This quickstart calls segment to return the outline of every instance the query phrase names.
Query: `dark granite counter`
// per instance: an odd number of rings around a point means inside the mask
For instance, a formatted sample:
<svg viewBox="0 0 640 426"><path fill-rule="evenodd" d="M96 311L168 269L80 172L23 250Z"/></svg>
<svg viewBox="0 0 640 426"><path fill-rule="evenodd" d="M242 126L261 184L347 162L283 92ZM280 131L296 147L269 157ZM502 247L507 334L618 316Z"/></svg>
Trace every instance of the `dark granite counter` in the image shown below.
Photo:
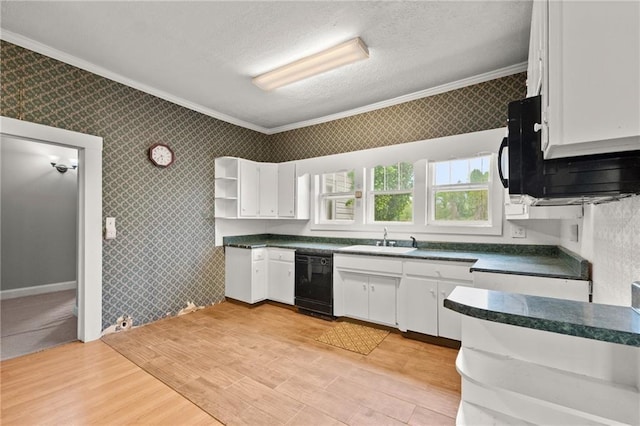
<svg viewBox="0 0 640 426"><path fill-rule="evenodd" d="M581 302L480 289L464 287L457 287L444 302L445 307L465 315L489 321L591 339L631 346L640 347L640 314L636 313L631 307L627 307Z"/></svg>
<svg viewBox="0 0 640 426"><path fill-rule="evenodd" d="M375 245L375 240L293 236L265 234L233 237L224 237L224 246L244 248L276 247L293 249L319 253L337 253L396 257L414 259L469 262L470 271L490 272L506 274L524 275L581 280L590 280L589 262L574 253L557 246L456 243L434 242L418 242L418 249L404 254L388 253L373 253L345 250L345 248L354 245ZM398 241L399 246L411 246L410 241Z"/></svg>

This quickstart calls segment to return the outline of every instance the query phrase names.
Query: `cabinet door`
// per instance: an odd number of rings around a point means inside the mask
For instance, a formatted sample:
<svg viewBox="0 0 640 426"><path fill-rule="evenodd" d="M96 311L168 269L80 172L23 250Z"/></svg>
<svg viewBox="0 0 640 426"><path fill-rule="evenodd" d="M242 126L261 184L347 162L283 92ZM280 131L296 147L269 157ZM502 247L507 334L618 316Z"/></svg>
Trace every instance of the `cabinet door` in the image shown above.
<svg viewBox="0 0 640 426"><path fill-rule="evenodd" d="M449 282L438 281L438 286L438 335L450 339L461 340L461 314L444 307L443 302L458 284Z"/></svg>
<svg viewBox="0 0 640 426"><path fill-rule="evenodd" d="M404 278L401 285L405 286L406 296L406 301L400 309L405 309L406 329L408 330L436 336L438 335L438 286L436 280L420 278Z"/></svg>
<svg viewBox="0 0 640 426"><path fill-rule="evenodd" d="M344 299L344 315L365 320L369 319L368 290L368 276L364 275L342 272L342 279Z"/></svg>
<svg viewBox="0 0 640 426"><path fill-rule="evenodd" d="M261 217L276 217L278 204L277 197L277 189L278 185L277 181L278 177L278 165L264 163L259 165L259 183L258 187L259 193L258 197L259 201L258 215Z"/></svg>
<svg viewBox="0 0 640 426"><path fill-rule="evenodd" d="M277 260L269 260L268 299L291 305L294 304L294 262L285 262Z"/></svg>
<svg viewBox="0 0 640 426"><path fill-rule="evenodd" d="M240 195L239 193L240 208L239 215L242 217L256 217L258 214L258 181L259 177L257 164L243 159L240 163Z"/></svg>
<svg viewBox="0 0 640 426"><path fill-rule="evenodd" d="M282 217L295 218L295 200L296 178L296 167L294 163L285 163L278 165L278 217Z"/></svg>
<svg viewBox="0 0 640 426"><path fill-rule="evenodd" d="M640 103L638 99L640 88L640 38L637 31L640 26L640 2L636 1L549 1L549 118L549 146L545 153L545 158L553 158L637 149L640 139Z"/></svg>
<svg viewBox="0 0 640 426"><path fill-rule="evenodd" d="M253 303L267 299L267 262L266 258L261 260L254 260L252 266L253 266L252 275L252 303Z"/></svg>
<svg viewBox="0 0 640 426"><path fill-rule="evenodd" d="M397 322L396 317L396 309L397 285L398 279L396 278L377 276L369 276L369 319L372 321L389 325L396 327Z"/></svg>
<svg viewBox="0 0 640 426"><path fill-rule="evenodd" d="M231 247L225 247L225 296L234 299L242 301L246 303L252 303L252 290L251 286L252 280L252 269L251 250Z"/></svg>

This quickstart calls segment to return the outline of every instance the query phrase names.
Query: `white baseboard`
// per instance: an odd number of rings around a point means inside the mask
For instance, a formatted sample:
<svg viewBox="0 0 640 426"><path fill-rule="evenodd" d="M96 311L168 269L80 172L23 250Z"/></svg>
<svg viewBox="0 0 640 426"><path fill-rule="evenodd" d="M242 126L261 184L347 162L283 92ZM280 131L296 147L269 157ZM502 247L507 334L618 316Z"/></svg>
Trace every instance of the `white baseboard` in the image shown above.
<svg viewBox="0 0 640 426"><path fill-rule="evenodd" d="M62 282L28 287L16 289L0 290L0 300L10 299L14 298L49 293L67 290L76 289L77 285L76 281L69 281L65 282Z"/></svg>

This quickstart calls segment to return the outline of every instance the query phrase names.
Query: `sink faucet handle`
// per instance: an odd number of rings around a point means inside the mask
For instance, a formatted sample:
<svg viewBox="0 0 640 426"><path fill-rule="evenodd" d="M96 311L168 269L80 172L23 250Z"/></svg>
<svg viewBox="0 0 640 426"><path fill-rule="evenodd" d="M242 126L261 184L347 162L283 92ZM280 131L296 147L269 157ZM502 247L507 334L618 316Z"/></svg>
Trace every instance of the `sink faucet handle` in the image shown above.
<svg viewBox="0 0 640 426"><path fill-rule="evenodd" d="M412 246L413 248L417 248L418 247L417 242L415 237L411 236L410 237L412 240Z"/></svg>

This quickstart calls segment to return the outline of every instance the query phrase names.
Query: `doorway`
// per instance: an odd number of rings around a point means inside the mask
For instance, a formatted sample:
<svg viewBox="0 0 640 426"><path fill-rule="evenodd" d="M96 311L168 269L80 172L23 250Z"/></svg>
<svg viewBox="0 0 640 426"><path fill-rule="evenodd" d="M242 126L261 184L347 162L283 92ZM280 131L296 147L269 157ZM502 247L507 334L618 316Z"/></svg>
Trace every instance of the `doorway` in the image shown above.
<svg viewBox="0 0 640 426"><path fill-rule="evenodd" d="M77 282L76 278L77 262L77 222L78 208L77 149L14 138L6 135L0 135L1 190L1 253L2 263L0 285L1 358L4 360L77 340Z"/></svg>
<svg viewBox="0 0 640 426"><path fill-rule="evenodd" d="M60 146L77 150L79 166L77 170L78 190L77 217L77 262L76 269L77 291L77 339L86 342L100 338L102 326L102 205L102 138L94 136L0 116L0 136L26 141L31 141Z"/></svg>

